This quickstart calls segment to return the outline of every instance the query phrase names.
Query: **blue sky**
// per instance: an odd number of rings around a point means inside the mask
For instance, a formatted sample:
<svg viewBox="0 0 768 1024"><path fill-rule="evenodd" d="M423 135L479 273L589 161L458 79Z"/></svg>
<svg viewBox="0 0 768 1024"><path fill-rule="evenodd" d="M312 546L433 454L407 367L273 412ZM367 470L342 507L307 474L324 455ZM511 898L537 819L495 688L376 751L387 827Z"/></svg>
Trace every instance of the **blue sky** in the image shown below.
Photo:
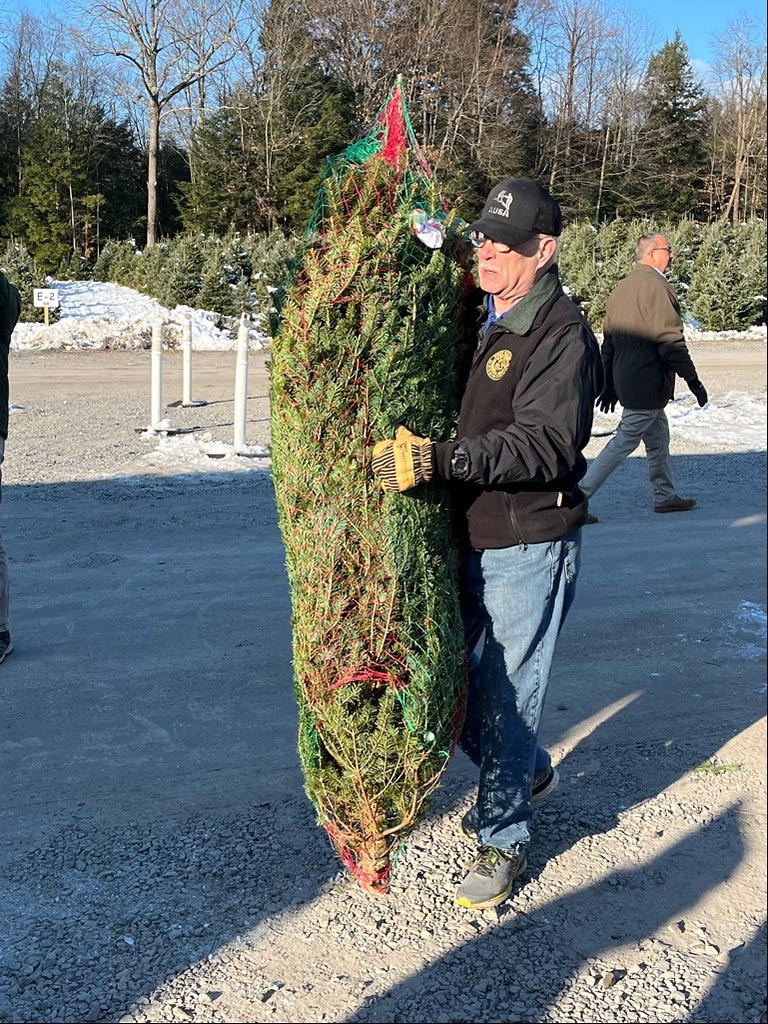
<svg viewBox="0 0 768 1024"><path fill-rule="evenodd" d="M687 45L692 62L712 63L713 58L713 36L722 35L729 23L745 14L765 27L766 7L764 0L736 0L733 4L719 0L627 0L627 8L644 15L658 27L661 43L672 38L678 27Z"/></svg>
<svg viewBox="0 0 768 1024"><path fill-rule="evenodd" d="M713 36L722 34L729 23L744 13L765 27L766 11L765 0L736 0L732 3L722 0L612 0L617 6L623 3L632 11L645 16L657 28L659 45L674 37L676 27L680 29L682 36L688 47L690 57L695 69L711 63L713 58ZM13 12L22 9L38 12L48 9L56 11L58 5L52 0L6 0L5 8Z"/></svg>

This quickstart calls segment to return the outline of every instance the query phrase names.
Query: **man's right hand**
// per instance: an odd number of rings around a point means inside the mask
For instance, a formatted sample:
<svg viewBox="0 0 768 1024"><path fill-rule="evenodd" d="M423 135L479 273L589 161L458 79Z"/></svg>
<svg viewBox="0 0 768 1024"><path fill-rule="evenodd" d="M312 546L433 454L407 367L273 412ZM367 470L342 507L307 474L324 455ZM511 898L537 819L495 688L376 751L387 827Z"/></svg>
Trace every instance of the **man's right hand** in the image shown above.
<svg viewBox="0 0 768 1024"><path fill-rule="evenodd" d="M618 401L618 397L615 390L612 386L606 386L598 397L596 403L601 412L606 413L614 411Z"/></svg>
<svg viewBox="0 0 768 1024"><path fill-rule="evenodd" d="M434 443L430 440L416 436L407 427L401 426L397 428L395 440L379 441L373 448L372 457L372 468L383 489L389 492L404 492L420 484L431 480L434 472Z"/></svg>
<svg viewBox="0 0 768 1024"><path fill-rule="evenodd" d="M708 400L707 392L703 384L700 381L696 380L689 383L689 389L696 398L699 406L702 407L707 404Z"/></svg>

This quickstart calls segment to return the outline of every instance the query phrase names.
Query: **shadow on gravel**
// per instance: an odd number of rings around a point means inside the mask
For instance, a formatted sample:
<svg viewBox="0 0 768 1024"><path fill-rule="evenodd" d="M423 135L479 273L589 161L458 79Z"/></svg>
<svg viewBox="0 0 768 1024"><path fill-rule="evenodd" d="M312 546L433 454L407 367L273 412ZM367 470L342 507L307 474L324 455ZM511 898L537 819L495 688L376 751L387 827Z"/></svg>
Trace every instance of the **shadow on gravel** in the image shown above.
<svg viewBox="0 0 768 1024"><path fill-rule="evenodd" d="M642 941L694 905L707 890L726 881L739 862L744 851L732 809L642 867L610 873L599 884L567 893L532 914L508 912L498 926L461 946L390 991L383 997L366 1001L355 1014L346 1017L346 1023L414 1021L446 1022L483 1021L539 1021L555 1000L566 992L569 980L591 958L603 957L617 942ZM650 881L665 888L665 902L641 898ZM723 842L727 835L727 851L712 855ZM570 941L574 928L580 924L577 942ZM569 941L564 942L562 929L567 925ZM623 972L617 972L611 983L619 981ZM659 955L651 948L649 959Z"/></svg>
<svg viewBox="0 0 768 1024"><path fill-rule="evenodd" d="M766 971L766 926L764 922L751 942L742 947L732 951L729 964L719 975L706 997L696 1009L695 1014L685 1019L692 1024L699 1024L703 1021L722 1022L728 1019L727 1014L732 1009L734 997L749 1000L746 1005L751 1007L754 993L762 994L761 1003L756 1007L762 1010L761 1020L766 1021L765 975Z"/></svg>
<svg viewBox="0 0 768 1024"><path fill-rule="evenodd" d="M11 564L14 653L2 666L0 742L0 1021L116 1021L161 984L240 934L312 900L341 869L302 792L291 665L290 604L270 476L255 470L239 474L126 479L3 489L3 530Z"/></svg>
<svg viewBox="0 0 768 1024"><path fill-rule="evenodd" d="M563 790L536 812L528 875L537 879L545 864L580 841L621 828L620 814L628 808L649 801L716 754L723 744L759 721L765 713L765 453L676 458L675 473L682 494L695 494L701 507L683 517L652 514L644 459L627 462L621 501L605 500L609 513L598 526L586 528L577 597L558 646L542 731L544 743L567 750L559 765ZM367 1001L348 1022L538 1020L589 958L603 955L616 945L644 941L728 878L741 861L744 845L734 808L638 871L615 873L597 886L554 899L544 912L516 914L514 897L503 909L500 928L464 945L382 997ZM432 813L452 813L458 819L470 801L438 793ZM697 1021L745 1020L738 992L730 989L732 1017L695 1015ZM472 766L460 755L449 769L473 791ZM744 988L749 993L764 991L764 966ZM646 850L650 837L626 835L629 850L638 838Z"/></svg>
<svg viewBox="0 0 768 1024"><path fill-rule="evenodd" d="M290 605L270 478L252 474L116 480L4 489L3 528L11 563L15 652L1 669L0 903L0 1021L117 1021L161 985L246 932L261 938L291 913L346 880L301 791L290 658ZM586 535L579 593L556 658L543 739L568 751L561 765L564 792L539 816L529 871L535 878L545 863L580 839L616 828L621 809L653 796L714 753L764 712L751 681L760 677L737 614L741 603L763 601L764 574L754 555L765 548L764 509L755 499L764 453L676 459L682 493L695 493L702 508L679 519L646 513L647 484L634 465L639 499ZM525 1020L556 998L586 958L650 934L727 878L743 856L736 816L729 811L641 869L617 872L597 886L556 897L544 912L503 916L500 924L358 1011L349 1021ZM663 886L668 899L662 916L642 895L648 885ZM583 921L580 942L562 944L558 926ZM480 995L473 989L482 970L489 983ZM444 992L463 993L450 1010ZM446 808L439 792L433 814Z"/></svg>

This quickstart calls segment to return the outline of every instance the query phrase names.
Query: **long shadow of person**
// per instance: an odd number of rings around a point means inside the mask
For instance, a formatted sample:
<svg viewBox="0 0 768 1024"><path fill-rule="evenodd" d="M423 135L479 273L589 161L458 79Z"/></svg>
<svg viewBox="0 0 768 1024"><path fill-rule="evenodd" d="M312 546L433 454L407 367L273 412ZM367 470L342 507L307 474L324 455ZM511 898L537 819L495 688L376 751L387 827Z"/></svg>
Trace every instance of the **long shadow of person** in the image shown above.
<svg viewBox="0 0 768 1024"><path fill-rule="evenodd" d="M755 644L740 631L737 613L745 597L759 595L762 585L753 552L765 549L761 522L722 511L700 524L693 538L686 522L652 518L638 530L620 532L627 564L616 573L615 544L609 534L600 558L593 560L580 584L582 590L556 662L555 699L565 702L567 712L548 727L567 753L558 766L571 791L540 811L530 866L530 879L497 930L508 939L488 934L461 946L400 985L371 997L349 1021L534 1020L563 1018L586 963L620 954L622 961L643 955L649 962L646 974L664 977L679 988L661 990L682 1011L693 1011L717 970L707 963L700 971L688 970L696 982L686 993L679 958L690 955L687 946L677 951L668 924L691 910L740 866L744 846L736 815L727 810L713 818L705 803L698 811L665 791L689 772L716 755L726 741L750 728L765 712L757 681L765 678L749 651ZM742 505L751 512L754 456L690 459L689 472L705 479L731 479L733 488L750 486ZM453 799L457 817L467 808L474 776L457 766L435 802L434 814L444 813ZM612 1019L610 999L642 993L643 960L636 960L640 980L630 975L616 987L590 989L588 999L607 1008L592 1019ZM679 818L702 826L635 870L610 869L627 856L637 859L671 841ZM733 1002L730 1019L745 1020L745 1008ZM611 590L599 584L606 578L616 579ZM613 978L603 963L600 977ZM568 685L557 690L567 672Z"/></svg>

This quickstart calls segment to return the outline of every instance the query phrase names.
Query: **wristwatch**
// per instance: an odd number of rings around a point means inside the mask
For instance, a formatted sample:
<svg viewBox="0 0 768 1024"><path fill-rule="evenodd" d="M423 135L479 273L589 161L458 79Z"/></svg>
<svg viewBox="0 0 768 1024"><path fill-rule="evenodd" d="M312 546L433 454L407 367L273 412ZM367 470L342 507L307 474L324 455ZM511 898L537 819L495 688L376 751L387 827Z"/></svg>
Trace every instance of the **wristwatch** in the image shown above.
<svg viewBox="0 0 768 1024"><path fill-rule="evenodd" d="M468 454L463 448L457 447L454 452L451 459L451 475L452 479L460 480L466 480L470 471L470 462Z"/></svg>

